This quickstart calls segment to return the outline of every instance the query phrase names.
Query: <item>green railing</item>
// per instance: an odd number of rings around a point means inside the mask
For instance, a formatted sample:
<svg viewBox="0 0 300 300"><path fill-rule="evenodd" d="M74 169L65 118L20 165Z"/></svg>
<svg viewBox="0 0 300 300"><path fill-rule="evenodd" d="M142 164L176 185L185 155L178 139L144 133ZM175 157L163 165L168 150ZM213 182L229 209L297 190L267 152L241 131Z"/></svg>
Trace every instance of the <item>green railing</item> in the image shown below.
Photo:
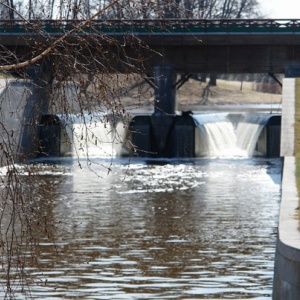
<svg viewBox="0 0 300 300"><path fill-rule="evenodd" d="M92 21L89 26L80 27L80 30L76 30L77 33L122 34L164 34L207 34L230 33L234 34L261 33L300 33L300 20L294 19L208 19L195 20L189 19L168 19L164 20L100 20ZM29 21L21 20L0 20L0 34L21 34L34 33L39 34L43 33L54 34L62 34L73 29L84 21L74 20L33 20Z"/></svg>

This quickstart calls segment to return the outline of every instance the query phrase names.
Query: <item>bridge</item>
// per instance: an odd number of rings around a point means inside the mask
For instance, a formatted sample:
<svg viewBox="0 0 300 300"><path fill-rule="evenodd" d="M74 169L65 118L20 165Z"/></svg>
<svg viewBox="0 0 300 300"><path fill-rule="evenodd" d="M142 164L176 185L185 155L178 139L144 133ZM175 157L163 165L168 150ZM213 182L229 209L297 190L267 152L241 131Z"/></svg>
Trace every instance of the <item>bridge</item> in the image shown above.
<svg viewBox="0 0 300 300"><path fill-rule="evenodd" d="M140 56L146 58L143 62L149 81L155 90L155 102L154 113L150 116L138 116L132 120L131 127L133 133L132 141L139 149L143 149L141 155L153 153L158 157L191 157L195 155L193 146L196 142L194 133L195 125L192 117L188 112L178 116L175 111L176 89L186 81L192 73L285 73L289 78L300 74L300 20L272 20L268 19L252 20L231 19L227 20L169 20L99 20L90 22L70 20L60 21L56 20L16 21L0 21L0 44L13 53L11 63L15 57L28 59L64 38L67 43L58 43L59 51L64 51L66 46L76 60L83 59L86 67L95 68L100 71L103 66L115 72L132 72L141 65ZM27 118L34 119L48 130L42 119L47 113L49 98L47 87L52 77L50 70L38 69L44 73L31 78L37 82L30 101L35 104L35 111L28 114ZM123 55L127 55L134 68L124 69L119 62ZM53 54L49 57L54 61L45 61L45 65L64 64L63 60ZM30 155L35 152L24 142L21 147L23 153ZM25 127L23 131L24 140L32 136L33 129ZM106 57L101 61L103 50L117 59ZM39 78L49 76L48 84L44 79L44 85L40 85ZM279 120L269 126L278 128ZM35 135L37 139L39 130L37 127ZM95 43L99 43L102 47L95 47ZM177 74L182 74L179 82ZM179 140L183 136L185 140Z"/></svg>
<svg viewBox="0 0 300 300"><path fill-rule="evenodd" d="M93 22L93 30L89 27L74 30L68 39L76 43L78 37L87 39L87 33L100 37L105 35L123 42L123 46L130 52L130 44L143 42L163 55L152 55L148 62L149 68L160 66L157 70L157 83L158 91L166 92L167 96L163 100L169 103L161 107L151 116L138 117L131 124L133 135L132 140L144 156L155 154L159 157L195 157L195 125L190 114L174 116L172 88L174 90L173 73L253 73L286 73L287 66L297 66L300 62L300 20L148 20L136 20L134 21L101 21ZM17 80L14 89L18 92L12 95L14 102L3 101L1 125L6 131L2 133L2 138L10 137L14 139L21 157L29 157L38 151L34 141L44 138L42 145L49 148L42 150L50 154L59 149L60 135L54 122L47 127L43 120L43 101L39 104L39 92L35 91L36 85L27 87ZM30 56L34 46L46 47L67 32L76 28L77 21L34 21L29 23L24 21L2 21L0 23L0 44L11 50ZM299 251L283 234L278 241L276 256L275 281L273 296L282 295L299 298L299 259ZM287 79L286 97L285 101L287 105L283 115L283 131L287 138L282 144L293 152L294 146L289 144L294 139L293 109L297 91L294 80ZM268 156L279 155L270 141L279 141L281 124L278 115L267 123L268 127L264 134L268 142L266 152ZM293 194L285 194L289 202L283 207L285 215L293 216L298 207L298 198ZM288 218L283 218L286 225L280 233L293 231L292 238L298 237L298 219L293 225ZM2 152L11 154L12 148L10 142L3 142L0 151L2 157L7 157L8 163L1 159L1 163L9 164L8 155L3 156ZM15 95L22 95L26 89L30 95L29 102L19 105ZM12 120L16 122L21 119L24 114L25 124L11 124ZM161 85L160 72L167 78L165 85ZM291 184L295 171L287 179L287 185ZM161 111L168 112L169 115L160 116ZM14 90L10 88L6 90L10 93ZM49 145L48 136L53 144ZM291 164L288 160L285 166Z"/></svg>
<svg viewBox="0 0 300 300"><path fill-rule="evenodd" d="M72 31L67 40L75 44L78 39L87 39L92 36L100 39L104 36L121 42L123 48L131 57L135 55L132 51L132 46L139 47L140 53L147 57L147 66L151 71L153 66L162 65L172 66L177 73L286 73L286 67L300 64L300 20L280 19L276 20L272 19L203 19L199 20L185 19L166 19L162 20L94 20L87 26L79 27L82 21L74 20L36 20L32 21L18 20L13 21L5 20L0 20L0 44L15 52L25 53L28 58L34 46L45 47L68 32ZM140 47L141 43L147 45L155 51L150 53L145 47ZM101 42L103 46L114 48L103 39Z"/></svg>

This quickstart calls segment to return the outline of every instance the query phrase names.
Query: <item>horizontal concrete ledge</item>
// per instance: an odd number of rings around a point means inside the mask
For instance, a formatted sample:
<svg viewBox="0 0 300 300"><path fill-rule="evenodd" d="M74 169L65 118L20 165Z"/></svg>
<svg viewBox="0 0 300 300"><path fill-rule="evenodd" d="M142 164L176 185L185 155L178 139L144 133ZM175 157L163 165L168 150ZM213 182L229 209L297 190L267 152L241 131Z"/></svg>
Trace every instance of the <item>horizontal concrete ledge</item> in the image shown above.
<svg viewBox="0 0 300 300"><path fill-rule="evenodd" d="M284 157L282 185L282 193L280 211L278 230L277 248L276 251L274 276L273 291L273 299L284 300L291 300L300 299L300 234L299 229L298 204L298 194L296 185L295 170L295 157Z"/></svg>

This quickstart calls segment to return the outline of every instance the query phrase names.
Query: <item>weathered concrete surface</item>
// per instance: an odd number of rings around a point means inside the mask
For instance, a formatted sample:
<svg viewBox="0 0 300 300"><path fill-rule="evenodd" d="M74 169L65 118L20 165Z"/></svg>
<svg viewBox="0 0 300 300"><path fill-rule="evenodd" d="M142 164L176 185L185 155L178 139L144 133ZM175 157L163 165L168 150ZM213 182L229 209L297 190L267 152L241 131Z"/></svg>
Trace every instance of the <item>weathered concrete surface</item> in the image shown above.
<svg viewBox="0 0 300 300"><path fill-rule="evenodd" d="M281 132L281 149L280 151L281 157L290 156L294 156L294 127L295 105L295 78L286 78L283 80L282 99L282 109Z"/></svg>
<svg viewBox="0 0 300 300"><path fill-rule="evenodd" d="M17 160L17 155L20 151L20 142L22 137L23 127L23 123L24 117L25 111L28 107L29 100L32 93L31 86L26 85L25 81L19 80L0 79L0 150L0 166L9 165L13 163Z"/></svg>
<svg viewBox="0 0 300 300"><path fill-rule="evenodd" d="M280 212L278 230L277 246L276 250L273 289L273 300L295 300L300 299L300 240L298 207L299 205L299 198L296 185L294 147L294 135L295 111L296 91L297 87L295 77L288 79L284 79L283 86L282 120L281 139L281 155L284 159L283 167L282 190Z"/></svg>
<svg viewBox="0 0 300 300"><path fill-rule="evenodd" d="M277 246L275 260L274 280L273 287L273 300L295 300L300 299L300 235L299 228L298 205L298 195L296 186L295 171L295 157L284 157L284 167L282 183L282 197L280 211L278 234Z"/></svg>
<svg viewBox="0 0 300 300"><path fill-rule="evenodd" d="M47 98L43 99L43 95L32 80L8 79L0 79L0 167L3 166L12 165L17 162L25 159L34 157L38 150L39 140L38 136L39 128L39 124L42 114L46 113L48 108Z"/></svg>

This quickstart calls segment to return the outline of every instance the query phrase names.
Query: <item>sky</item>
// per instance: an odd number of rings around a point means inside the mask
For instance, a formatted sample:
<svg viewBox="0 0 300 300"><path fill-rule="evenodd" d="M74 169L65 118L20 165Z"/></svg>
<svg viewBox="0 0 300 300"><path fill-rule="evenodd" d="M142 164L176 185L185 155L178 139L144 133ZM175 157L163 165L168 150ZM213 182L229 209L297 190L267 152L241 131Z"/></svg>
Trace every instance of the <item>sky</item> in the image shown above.
<svg viewBox="0 0 300 300"><path fill-rule="evenodd" d="M300 4L299 0L259 0L260 5L263 13L266 14L266 17L279 19L280 18L289 18L287 19L293 18L300 19Z"/></svg>

